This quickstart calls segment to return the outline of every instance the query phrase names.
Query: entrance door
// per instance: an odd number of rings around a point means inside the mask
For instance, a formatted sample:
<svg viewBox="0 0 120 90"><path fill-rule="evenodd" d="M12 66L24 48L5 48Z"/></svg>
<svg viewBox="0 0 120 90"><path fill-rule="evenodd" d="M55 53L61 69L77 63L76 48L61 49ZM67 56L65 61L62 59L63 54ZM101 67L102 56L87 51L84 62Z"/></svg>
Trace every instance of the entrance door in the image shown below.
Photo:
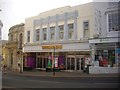
<svg viewBox="0 0 120 90"><path fill-rule="evenodd" d="M46 68L48 62L48 58L44 57L37 57L36 62L36 68Z"/></svg>
<svg viewBox="0 0 120 90"><path fill-rule="evenodd" d="M67 57L66 65L66 69L69 70L75 70L75 58L73 57Z"/></svg>
<svg viewBox="0 0 120 90"><path fill-rule="evenodd" d="M84 70L84 64L85 66L84 62L85 64L84 59L83 57L82 57L78 57L76 58L77 70Z"/></svg>
<svg viewBox="0 0 120 90"><path fill-rule="evenodd" d="M42 68L42 58L38 57L37 56L36 67L37 68Z"/></svg>
<svg viewBox="0 0 120 90"><path fill-rule="evenodd" d="M84 58L80 57L76 57L72 56L74 57L70 56L72 57L67 57L66 66L66 70L83 70L84 68Z"/></svg>
<svg viewBox="0 0 120 90"><path fill-rule="evenodd" d="M49 58L42 58L43 66L42 68L46 68L47 67L48 59Z"/></svg>
<svg viewBox="0 0 120 90"><path fill-rule="evenodd" d="M77 68L75 69L80 70L81 70L81 62L80 58L76 58L76 64Z"/></svg>

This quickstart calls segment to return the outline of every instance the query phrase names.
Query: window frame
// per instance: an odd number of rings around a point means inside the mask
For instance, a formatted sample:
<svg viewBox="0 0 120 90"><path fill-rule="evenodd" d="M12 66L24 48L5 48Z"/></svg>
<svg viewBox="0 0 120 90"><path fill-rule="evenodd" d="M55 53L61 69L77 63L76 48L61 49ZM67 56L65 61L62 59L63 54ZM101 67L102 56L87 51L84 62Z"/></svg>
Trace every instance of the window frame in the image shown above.
<svg viewBox="0 0 120 90"><path fill-rule="evenodd" d="M115 11L113 12L109 12L107 15L107 31L110 32L116 32L120 31L119 27L118 23L119 25L118 20L119 17L118 16L119 12ZM116 31L115 28L113 31L113 27L114 28L117 27ZM116 15L116 16L115 17L115 15ZM114 19L114 20L113 21L113 19ZM114 22L115 22L115 23L114 24Z"/></svg>
<svg viewBox="0 0 120 90"><path fill-rule="evenodd" d="M58 26L59 32L59 39L62 40L64 39L64 25L60 25Z"/></svg>
<svg viewBox="0 0 120 90"><path fill-rule="evenodd" d="M69 23L68 26L68 38L69 40L73 39L74 33L74 23ZM71 25L73 26L70 26ZM71 29L71 27L72 27L72 28Z"/></svg>
<svg viewBox="0 0 120 90"><path fill-rule="evenodd" d="M47 28L42 28L43 32L43 41L46 41L47 39Z"/></svg>
<svg viewBox="0 0 120 90"><path fill-rule="evenodd" d="M36 29L35 32L36 30L36 41L39 41L40 39L40 29Z"/></svg>
<svg viewBox="0 0 120 90"><path fill-rule="evenodd" d="M88 19L87 21L83 21L83 28L84 32L85 30L89 30L89 25L90 27ZM87 28L85 25L87 22Z"/></svg>
<svg viewBox="0 0 120 90"><path fill-rule="evenodd" d="M55 40L55 26L51 26L53 27L50 27L50 40Z"/></svg>
<svg viewBox="0 0 120 90"><path fill-rule="evenodd" d="M27 31L27 42L30 42L30 31Z"/></svg>

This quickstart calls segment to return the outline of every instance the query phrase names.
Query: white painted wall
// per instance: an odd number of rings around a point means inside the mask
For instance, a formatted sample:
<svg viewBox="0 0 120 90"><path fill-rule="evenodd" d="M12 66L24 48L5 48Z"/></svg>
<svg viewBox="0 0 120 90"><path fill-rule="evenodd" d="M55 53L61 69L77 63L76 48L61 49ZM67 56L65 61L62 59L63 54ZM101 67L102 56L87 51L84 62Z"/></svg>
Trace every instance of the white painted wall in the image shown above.
<svg viewBox="0 0 120 90"><path fill-rule="evenodd" d="M116 74L120 73L119 70L119 68L117 67L99 67L95 66L97 67L90 66L89 69L89 74L109 74L107 73L111 74L109 73L113 74L116 73Z"/></svg>
<svg viewBox="0 0 120 90"><path fill-rule="evenodd" d="M89 31L90 33L90 37L92 36L93 24L92 26L93 22L93 14L92 16L93 12L93 8L92 3L89 3L81 5L71 7L69 6L64 7L51 10L41 13L39 15L28 18L25 19L25 32L24 39L24 43L26 43L27 39L27 31L30 30L31 32L30 44L31 43L33 43L33 37L36 36L32 34L34 34L34 30L33 21L36 19L44 18L43 19L48 17L49 16L55 16L57 14L64 14L66 12L72 12L76 10L78 11L77 26L77 40L83 39L84 38L83 35L84 34L83 31L83 21L84 21L88 20L90 23L90 27ZM62 21L60 21L59 20L58 25L63 24L65 23L63 19ZM73 20L68 20L68 23L73 22ZM44 25L42 26L47 26L45 25ZM39 28L37 27L36 27L34 28Z"/></svg>
<svg viewBox="0 0 120 90"><path fill-rule="evenodd" d="M93 4L94 8L93 6L94 10L93 16L94 14L94 21L93 19L94 23L93 25L94 29L94 34L100 34L101 32L101 36L99 37L106 37L107 33L107 21L105 12L107 11L108 3L109 2L94 2ZM101 26L101 31L100 29Z"/></svg>

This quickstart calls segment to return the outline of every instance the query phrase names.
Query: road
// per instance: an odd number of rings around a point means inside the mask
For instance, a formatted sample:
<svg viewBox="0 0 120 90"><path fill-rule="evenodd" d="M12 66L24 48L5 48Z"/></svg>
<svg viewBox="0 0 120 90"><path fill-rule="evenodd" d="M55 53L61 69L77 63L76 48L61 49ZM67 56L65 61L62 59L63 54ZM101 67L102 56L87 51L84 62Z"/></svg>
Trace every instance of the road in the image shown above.
<svg viewBox="0 0 120 90"><path fill-rule="evenodd" d="M17 75L7 74L3 74L2 81L2 87L5 88L117 88L118 86L118 77L68 77L62 78L64 77L60 78L62 77L45 77L29 76L23 76Z"/></svg>

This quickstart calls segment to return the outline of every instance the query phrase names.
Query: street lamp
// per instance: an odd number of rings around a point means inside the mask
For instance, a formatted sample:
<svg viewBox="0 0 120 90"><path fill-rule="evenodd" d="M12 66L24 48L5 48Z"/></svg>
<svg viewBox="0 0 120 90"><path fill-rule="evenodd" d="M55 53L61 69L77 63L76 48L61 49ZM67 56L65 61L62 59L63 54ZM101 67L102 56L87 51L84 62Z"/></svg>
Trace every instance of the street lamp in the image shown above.
<svg viewBox="0 0 120 90"><path fill-rule="evenodd" d="M55 46L52 48L54 49L53 56L54 63L53 68L53 74L55 77Z"/></svg>

